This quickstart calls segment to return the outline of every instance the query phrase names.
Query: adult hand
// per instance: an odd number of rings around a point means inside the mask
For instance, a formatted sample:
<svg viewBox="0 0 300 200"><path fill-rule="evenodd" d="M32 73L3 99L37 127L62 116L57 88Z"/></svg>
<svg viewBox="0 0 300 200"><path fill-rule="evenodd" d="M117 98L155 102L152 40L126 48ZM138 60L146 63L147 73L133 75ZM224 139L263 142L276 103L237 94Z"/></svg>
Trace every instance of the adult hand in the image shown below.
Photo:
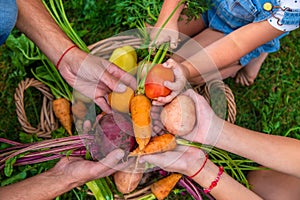
<svg viewBox="0 0 300 200"><path fill-rule="evenodd" d="M110 153L103 159L99 161L91 161L85 160L81 158L75 157L65 157L60 160L53 168L49 170L50 173L55 174L61 177L65 177L65 180L69 181L73 184L77 186L81 185L89 181L99 178L108 176L115 172L115 171L120 170L125 167L130 163L128 162L118 164L123 157L124 153L121 149L116 149Z"/></svg>
<svg viewBox="0 0 300 200"><path fill-rule="evenodd" d="M84 54L78 49L68 53L64 59L65 61L59 68L60 73L64 78L72 87L80 92L86 96L94 100L97 105L106 113L110 113L111 109L106 100L105 97L110 91L123 92L126 90L126 85L134 89L136 88L136 82L135 78L121 69L115 65L102 58L88 54Z"/></svg>
<svg viewBox="0 0 300 200"><path fill-rule="evenodd" d="M196 123L193 130L188 134L183 136L182 137L190 141L192 141L211 145L217 144L216 143L222 130L224 124L224 120L220 119L214 112L208 103L204 98L204 97L200 95L193 90L189 89L182 94L188 96L194 101L196 109Z"/></svg>
<svg viewBox="0 0 300 200"><path fill-rule="evenodd" d="M148 155L141 156L140 161L141 162L142 162L146 161L159 167L165 170L165 171L182 173L188 176L190 176L194 174L199 168L201 166L205 159L205 155L203 151L197 148L184 146L177 146L175 150L171 151L164 152L164 153Z"/></svg>
<svg viewBox="0 0 300 200"><path fill-rule="evenodd" d="M171 90L171 92L168 96L164 97L159 97L151 103L153 103L153 105L163 105L172 101L177 95L181 93L185 86L187 82L186 78L187 74L187 72L186 68L172 59L168 59L164 64L163 62L163 66L167 68L172 69L175 77L175 81L173 82L168 81L164 81L163 85Z"/></svg>

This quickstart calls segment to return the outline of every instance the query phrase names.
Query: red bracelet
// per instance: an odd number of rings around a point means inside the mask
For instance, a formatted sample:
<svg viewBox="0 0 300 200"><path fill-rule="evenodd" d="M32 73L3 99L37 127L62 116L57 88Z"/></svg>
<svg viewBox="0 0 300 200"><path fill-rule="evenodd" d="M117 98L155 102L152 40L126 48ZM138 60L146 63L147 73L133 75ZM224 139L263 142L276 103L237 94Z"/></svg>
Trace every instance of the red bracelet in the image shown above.
<svg viewBox="0 0 300 200"><path fill-rule="evenodd" d="M76 47L76 45L72 45L72 46L66 49L61 56L58 61L56 65L56 69L60 68L59 67L59 65L65 55L72 49Z"/></svg>
<svg viewBox="0 0 300 200"><path fill-rule="evenodd" d="M205 160L201 167L200 168L194 175L188 177L192 179L194 177L198 174L200 173L200 172L204 167L208 159L208 154L204 155L206 156Z"/></svg>
<svg viewBox="0 0 300 200"><path fill-rule="evenodd" d="M220 179L220 178L224 171L224 168L221 166L220 165L218 174L214 181L212 181L211 186L210 184L209 188L205 189L203 189L204 193L206 193L206 194L210 192L211 192L212 189L217 186L217 184Z"/></svg>

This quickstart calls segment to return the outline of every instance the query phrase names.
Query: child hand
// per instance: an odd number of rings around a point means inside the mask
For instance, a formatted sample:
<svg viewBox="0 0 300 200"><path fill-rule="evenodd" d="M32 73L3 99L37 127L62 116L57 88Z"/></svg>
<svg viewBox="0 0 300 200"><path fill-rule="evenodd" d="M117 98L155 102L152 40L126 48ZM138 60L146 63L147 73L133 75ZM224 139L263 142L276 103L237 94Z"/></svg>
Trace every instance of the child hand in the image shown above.
<svg viewBox="0 0 300 200"><path fill-rule="evenodd" d="M169 42L170 42L170 48L172 49L176 49L178 45L179 37L179 35L177 23L174 23L174 25L168 25L164 28L161 31L160 28L162 27L154 25L156 26L155 27L151 29L150 35L151 41L152 41L150 46L159 46L164 43ZM158 32L160 34L157 36Z"/></svg>
<svg viewBox="0 0 300 200"><path fill-rule="evenodd" d="M154 135L160 135L162 134L164 130L164 126L161 121L160 116L161 111L163 107L161 106L157 106L153 105L151 108L151 112L152 126L152 131Z"/></svg>
<svg viewBox="0 0 300 200"><path fill-rule="evenodd" d="M168 96L164 97L159 97L151 103L154 105L163 105L172 101L177 95L181 93L185 86L187 81L186 78L186 68L182 65L178 63L172 59L170 59L163 63L163 65L164 67L172 69L175 76L175 82L165 81L164 82L164 86L168 88L172 91Z"/></svg>

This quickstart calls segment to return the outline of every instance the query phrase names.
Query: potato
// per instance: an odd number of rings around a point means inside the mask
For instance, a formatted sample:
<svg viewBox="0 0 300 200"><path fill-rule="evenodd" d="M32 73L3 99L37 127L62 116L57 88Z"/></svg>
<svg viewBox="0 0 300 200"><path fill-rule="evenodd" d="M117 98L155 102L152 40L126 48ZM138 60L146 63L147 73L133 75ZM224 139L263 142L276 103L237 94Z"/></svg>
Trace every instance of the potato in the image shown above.
<svg viewBox="0 0 300 200"><path fill-rule="evenodd" d="M144 164L141 163L138 169L135 169L135 166L133 165L130 167L125 171L119 171L115 172L113 176L115 184L119 192L123 193L121 194L126 194L131 192L135 190L140 182L143 176L144 168Z"/></svg>
<svg viewBox="0 0 300 200"><path fill-rule="evenodd" d="M83 102L78 100L77 102L73 104L71 110L72 108L72 113L76 118L80 119L84 119L87 113L87 109L84 103Z"/></svg>
<svg viewBox="0 0 300 200"><path fill-rule="evenodd" d="M193 101L190 97L184 95L180 95L173 99L173 101L168 104L164 106L160 115L161 120L166 129L172 134L181 136L187 134L193 130L196 120L196 110L195 105Z"/></svg>

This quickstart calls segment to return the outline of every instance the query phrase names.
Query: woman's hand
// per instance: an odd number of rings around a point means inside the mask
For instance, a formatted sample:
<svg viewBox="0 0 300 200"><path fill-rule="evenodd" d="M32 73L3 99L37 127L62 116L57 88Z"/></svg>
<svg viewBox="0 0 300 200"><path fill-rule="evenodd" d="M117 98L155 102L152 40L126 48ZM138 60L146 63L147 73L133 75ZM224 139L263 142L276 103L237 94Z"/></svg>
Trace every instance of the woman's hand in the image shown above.
<svg viewBox="0 0 300 200"><path fill-rule="evenodd" d="M172 101L177 95L181 93L185 86L187 81L186 78L188 72L184 66L178 63L172 59L168 59L163 65L164 67L172 69L175 77L175 82L165 81L164 82L164 86L168 88L172 91L168 96L164 97L158 97L154 102L153 100L153 105L163 105Z"/></svg>
<svg viewBox="0 0 300 200"><path fill-rule="evenodd" d="M194 101L196 109L196 123L193 130L188 134L182 137L190 141L198 142L200 143L212 145L216 144L217 141L222 130L224 124L224 120L220 119L214 112L208 103L204 98L204 97L200 95L191 89L189 89L182 94L188 96Z"/></svg>
<svg viewBox="0 0 300 200"><path fill-rule="evenodd" d="M81 55L83 54L79 49L73 51L66 55L66 60L59 68L60 73L64 78L72 87L93 100L104 112L109 113L111 112L111 108L107 103L105 96L112 91L121 92L126 91L126 85L134 89L136 88L136 82L135 78L118 67L104 59L89 54Z"/></svg>
<svg viewBox="0 0 300 200"><path fill-rule="evenodd" d="M205 160L205 153L201 150L197 148L184 146L177 146L175 150L174 151L170 151L158 154L147 155L141 156L140 161L141 162L142 162L146 161L159 167L165 170L165 171L182 173L188 176L190 176L194 174L199 168L203 163Z"/></svg>

